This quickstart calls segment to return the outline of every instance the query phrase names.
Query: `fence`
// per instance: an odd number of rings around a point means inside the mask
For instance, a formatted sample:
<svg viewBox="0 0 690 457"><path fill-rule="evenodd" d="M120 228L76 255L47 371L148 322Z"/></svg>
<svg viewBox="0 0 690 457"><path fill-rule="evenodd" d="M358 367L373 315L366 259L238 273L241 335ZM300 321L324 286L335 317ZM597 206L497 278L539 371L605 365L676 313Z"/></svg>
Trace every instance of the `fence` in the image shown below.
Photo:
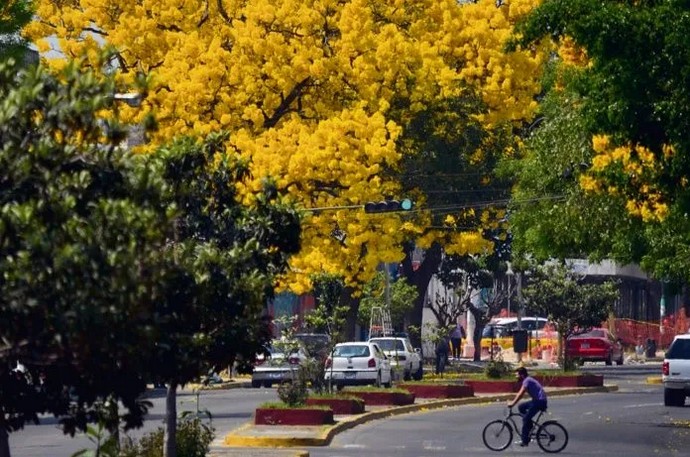
<svg viewBox="0 0 690 457"><path fill-rule="evenodd" d="M667 348L670 344L676 334L689 332L690 328L690 321L686 315L683 307L676 314L665 317L661 323L657 322L647 322L618 318L614 320L612 331L617 337L622 339L623 343L627 346L644 345L648 339L654 340L659 348Z"/></svg>

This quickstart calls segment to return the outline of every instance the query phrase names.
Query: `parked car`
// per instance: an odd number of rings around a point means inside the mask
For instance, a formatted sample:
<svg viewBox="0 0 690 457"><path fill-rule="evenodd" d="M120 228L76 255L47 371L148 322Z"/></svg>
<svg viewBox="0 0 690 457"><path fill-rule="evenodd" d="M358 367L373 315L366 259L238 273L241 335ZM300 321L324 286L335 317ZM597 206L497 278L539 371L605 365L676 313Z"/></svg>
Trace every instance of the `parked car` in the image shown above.
<svg viewBox="0 0 690 457"><path fill-rule="evenodd" d="M369 342L375 343L381 348L388 358L392 367L398 367L402 368L403 376L404 381L413 378L419 381L423 376L423 367L420 348L414 349L409 339L402 337L377 337L369 339Z"/></svg>
<svg viewBox="0 0 690 457"><path fill-rule="evenodd" d="M307 362L311 357L307 350L303 345L299 344L290 349L287 359L280 348L286 345L281 342L275 342L262 354L257 354L252 374L251 386L257 388L262 386L270 387L275 383L290 382L297 378L299 366Z"/></svg>
<svg viewBox="0 0 690 457"><path fill-rule="evenodd" d="M299 333L294 335L294 338L302 343L311 356L318 358L321 362L325 360L329 354L331 340L329 334L319 333Z"/></svg>
<svg viewBox="0 0 690 457"><path fill-rule="evenodd" d="M565 353L568 358L579 359L581 363L588 361L604 361L606 365L610 365L615 361L617 365L622 365L624 357L622 344L620 340L615 338L607 329L601 328L595 328L586 332L571 335L567 340Z"/></svg>
<svg viewBox="0 0 690 457"><path fill-rule="evenodd" d="M390 362L385 354L377 344L372 342L349 342L336 344L332 353L326 360L325 381L330 382L339 390L348 385L369 385L390 387L392 383L392 372Z"/></svg>
<svg viewBox="0 0 690 457"><path fill-rule="evenodd" d="M665 356L662 366L662 382L664 386L664 406L684 406L686 397L690 396L690 334L676 335Z"/></svg>

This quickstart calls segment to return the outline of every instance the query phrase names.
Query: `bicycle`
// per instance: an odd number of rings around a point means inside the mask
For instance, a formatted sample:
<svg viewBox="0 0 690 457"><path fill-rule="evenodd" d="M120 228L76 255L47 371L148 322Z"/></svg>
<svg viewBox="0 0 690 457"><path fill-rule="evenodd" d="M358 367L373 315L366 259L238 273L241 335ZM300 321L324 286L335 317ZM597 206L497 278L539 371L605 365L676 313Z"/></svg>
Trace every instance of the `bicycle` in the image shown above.
<svg viewBox="0 0 690 457"><path fill-rule="evenodd" d="M557 453L563 450L568 444L568 433L564 426L559 423L555 420L540 421L545 411L539 411L533 419L533 425L530 435L530 441L535 440L540 448L547 453ZM506 449L513 441L514 434L520 435L520 429L516 423L514 417L522 417L521 413L513 412L512 408L508 408L508 412L505 418L492 421L485 426L482 436L485 446L494 451L501 451Z"/></svg>

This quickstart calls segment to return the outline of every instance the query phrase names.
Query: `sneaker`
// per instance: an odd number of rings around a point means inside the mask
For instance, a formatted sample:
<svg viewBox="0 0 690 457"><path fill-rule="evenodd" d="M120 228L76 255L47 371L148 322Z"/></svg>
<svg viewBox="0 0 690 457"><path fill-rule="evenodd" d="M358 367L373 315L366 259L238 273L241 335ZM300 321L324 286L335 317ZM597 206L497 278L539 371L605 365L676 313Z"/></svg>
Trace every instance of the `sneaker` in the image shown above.
<svg viewBox="0 0 690 457"><path fill-rule="evenodd" d="M520 440L521 441L515 441L515 443L513 443L521 447L527 447L528 445L528 443L524 443Z"/></svg>

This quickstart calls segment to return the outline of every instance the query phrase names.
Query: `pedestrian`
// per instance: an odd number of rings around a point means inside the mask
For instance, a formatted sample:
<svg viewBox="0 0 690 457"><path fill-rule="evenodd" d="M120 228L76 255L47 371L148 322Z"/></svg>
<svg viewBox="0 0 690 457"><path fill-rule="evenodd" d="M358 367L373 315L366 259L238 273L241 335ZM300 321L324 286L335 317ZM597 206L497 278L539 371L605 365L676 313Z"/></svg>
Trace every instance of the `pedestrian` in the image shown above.
<svg viewBox="0 0 690 457"><path fill-rule="evenodd" d="M462 341L466 336L465 331L463 327L460 323L456 323L455 327L452 331L450 335L450 339L452 347L452 357L457 360L459 360L461 355Z"/></svg>
<svg viewBox="0 0 690 457"><path fill-rule="evenodd" d="M531 399L520 404L518 409L523 418L523 423L520 446L524 447L528 445L530 432L533 425L532 418L540 411L546 411L547 407L547 396L541 384L535 379L529 375L526 368L521 367L516 370L517 379L521 383L521 387L513 400L508 402L508 407L511 408L517 403L526 392L530 395Z"/></svg>
<svg viewBox="0 0 690 457"><path fill-rule="evenodd" d="M436 356L436 368L435 372L437 375L442 374L445 370L446 363L449 355L449 343L448 339L445 335L440 337L440 339L437 343L435 352Z"/></svg>

